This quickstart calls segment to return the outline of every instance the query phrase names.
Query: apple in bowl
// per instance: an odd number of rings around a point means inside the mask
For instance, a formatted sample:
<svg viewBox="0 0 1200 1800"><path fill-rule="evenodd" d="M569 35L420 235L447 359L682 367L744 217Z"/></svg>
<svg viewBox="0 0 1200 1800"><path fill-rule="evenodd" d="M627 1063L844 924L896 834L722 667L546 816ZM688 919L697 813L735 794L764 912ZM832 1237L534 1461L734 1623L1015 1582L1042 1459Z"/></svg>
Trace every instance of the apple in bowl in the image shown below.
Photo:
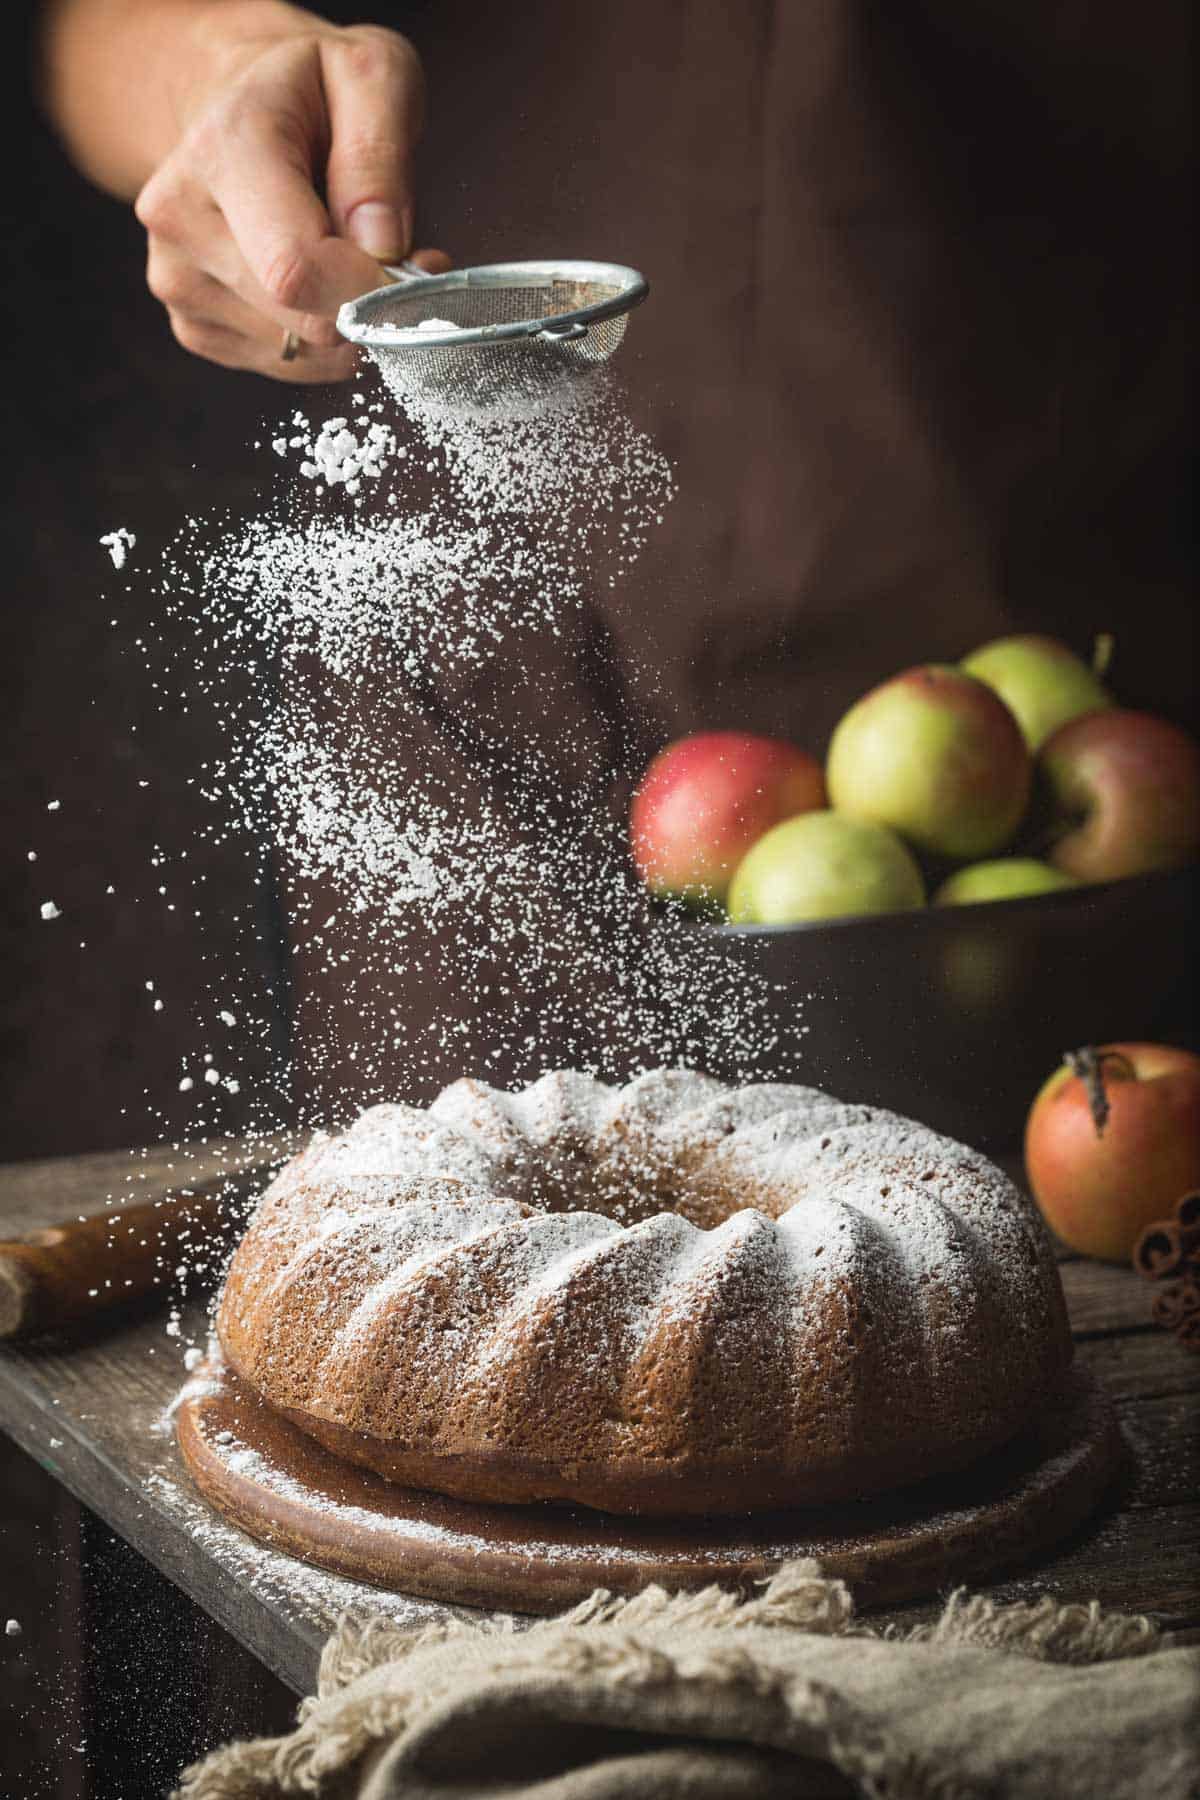
<svg viewBox="0 0 1200 1800"><path fill-rule="evenodd" d="M1080 717L1060 728L1043 747L1038 764L1041 803L1052 842L1047 858L1055 867L1081 881L1099 882L1183 866L1200 853L1200 746L1182 729L1154 715L1114 708Z"/></svg>
<svg viewBox="0 0 1200 1800"><path fill-rule="evenodd" d="M932 898L937 905L968 904L1028 897L1073 888L1077 885L1074 878L1038 859L1014 856L975 863L955 871L939 887Z"/></svg>
<svg viewBox="0 0 1200 1800"><path fill-rule="evenodd" d="M891 828L922 851L959 862L989 856L1009 844L1020 825L1030 793L1032 766L1025 742L1010 710L985 683L951 666L923 665L907 671L869 692L845 714L834 731L825 768L831 806L847 816Z"/></svg>
<svg viewBox="0 0 1200 1800"><path fill-rule="evenodd" d="M699 909L724 903L733 873L753 844L782 820L826 806L824 775L818 759L787 741L740 732L705 732L675 741L652 760L630 806L630 843L634 862L645 885L656 895Z"/></svg>
<svg viewBox="0 0 1200 1800"><path fill-rule="evenodd" d="M728 892L728 917L732 924L785 925L857 915L908 910L924 906L924 881L915 859L897 835L885 827L823 809L781 822L756 843L738 867Z"/></svg>
<svg viewBox="0 0 1200 1800"><path fill-rule="evenodd" d="M988 684L1011 710L1031 752L1036 752L1053 732L1076 717L1112 706L1111 700L1097 673L1065 644L1049 636L1031 633L1015 635L992 641L971 654L962 663L963 670Z"/></svg>

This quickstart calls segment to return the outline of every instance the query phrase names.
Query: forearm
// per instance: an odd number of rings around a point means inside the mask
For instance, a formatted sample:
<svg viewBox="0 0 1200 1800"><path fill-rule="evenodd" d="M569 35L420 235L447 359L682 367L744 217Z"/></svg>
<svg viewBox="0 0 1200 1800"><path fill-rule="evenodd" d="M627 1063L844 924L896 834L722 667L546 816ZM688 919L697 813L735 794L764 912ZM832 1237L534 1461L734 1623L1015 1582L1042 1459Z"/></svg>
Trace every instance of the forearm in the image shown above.
<svg viewBox="0 0 1200 1800"><path fill-rule="evenodd" d="M45 12L41 48L41 91L44 105L74 161L91 180L120 198L131 200L177 142L189 116L218 83L266 43L313 29L314 15L278 0L50 0Z"/></svg>
<svg viewBox="0 0 1200 1800"><path fill-rule="evenodd" d="M422 123L424 86L419 57L403 35L376 24L340 27L283 0L45 0L41 83L46 107L77 164L91 180L133 205L147 236L147 285L164 308L181 345L226 367L252 369L274 378L319 383L349 377L357 358L335 329L340 304L379 285L381 265L413 254L413 158ZM445 267L446 258L427 250L425 267Z"/></svg>

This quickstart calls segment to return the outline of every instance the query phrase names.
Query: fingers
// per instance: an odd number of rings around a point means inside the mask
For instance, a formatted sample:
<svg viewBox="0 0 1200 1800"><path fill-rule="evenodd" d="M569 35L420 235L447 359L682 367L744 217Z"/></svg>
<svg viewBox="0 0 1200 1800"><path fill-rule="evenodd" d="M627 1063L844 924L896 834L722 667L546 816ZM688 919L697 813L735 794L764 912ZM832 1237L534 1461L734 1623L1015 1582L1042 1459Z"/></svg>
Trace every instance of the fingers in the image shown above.
<svg viewBox="0 0 1200 1800"><path fill-rule="evenodd" d="M442 274L453 268L453 261L444 251L431 248L414 250L409 260L430 274Z"/></svg>
<svg viewBox="0 0 1200 1800"><path fill-rule="evenodd" d="M223 366L248 369L283 382L330 383L352 378L358 366L358 352L343 340L330 322L305 314L292 314L265 304L256 283L241 263L227 232L215 232L185 247L152 236L147 261L147 286L168 312L173 334L183 347ZM449 257L434 248L415 251L411 260L433 274L451 267ZM300 345L299 355L286 361L281 357L284 331L293 331Z"/></svg>
<svg viewBox="0 0 1200 1800"><path fill-rule="evenodd" d="M334 322L341 303L382 284L381 261L405 258L411 247L413 211L412 156L423 114L423 82L417 55L400 35L377 27L332 28L314 20L312 26L255 49L189 123L178 145L142 191L135 209L149 236L148 282L168 311L174 333L186 347L225 365L252 368L281 380L339 380L354 369L354 352L339 339ZM416 252L420 265L437 273L451 265L438 250ZM304 346L301 357L286 362L279 356L285 330Z"/></svg>
<svg viewBox="0 0 1200 1800"><path fill-rule="evenodd" d="M413 151L423 124L424 90L420 62L408 42L390 31L361 27L321 45L322 76L330 133L326 173L326 192L334 228L379 261L398 261L408 254L413 236Z"/></svg>
<svg viewBox="0 0 1200 1800"><path fill-rule="evenodd" d="M148 231L149 247L146 277L152 293L169 307L190 302L192 289L221 283L277 326L276 337L289 330L308 343L333 348L340 341L332 319L280 306L257 281L242 256L224 218L207 189L183 171L170 170L157 175L138 198L137 213Z"/></svg>
<svg viewBox="0 0 1200 1800"><path fill-rule="evenodd" d="M304 346L300 354L286 361L282 355L282 334L267 343L259 335L220 323L212 316L202 318L173 312L169 315L172 332L183 349L221 366L254 373L288 384L327 385L348 381L355 373L358 359L354 348L346 343L338 350L317 350Z"/></svg>
<svg viewBox="0 0 1200 1800"><path fill-rule="evenodd" d="M270 67L258 69L252 105L229 108L206 148L211 158L207 171L211 196L252 276L272 304L289 312L311 312L332 320L342 302L379 284L377 261L350 242L334 235L332 221L314 186L314 175L327 129L316 43L302 50L289 44L273 54Z"/></svg>
<svg viewBox="0 0 1200 1800"><path fill-rule="evenodd" d="M240 298L226 284L204 273L185 253L153 243L148 261L147 285L166 308L174 336L183 348L225 367L247 369L286 382L327 383L348 379L357 367L357 352L333 333L329 344L306 342L298 331L300 354L288 362L282 358L283 331L276 320Z"/></svg>
<svg viewBox="0 0 1200 1800"><path fill-rule="evenodd" d="M317 350L302 345L300 354L286 361L282 355L283 338L281 334L265 342L260 333L243 328L245 321L225 325L213 313L203 317L172 311L169 316L172 333L181 347L220 366L251 372L289 384L333 384L350 380L357 367L357 355L353 347L345 343L339 350Z"/></svg>

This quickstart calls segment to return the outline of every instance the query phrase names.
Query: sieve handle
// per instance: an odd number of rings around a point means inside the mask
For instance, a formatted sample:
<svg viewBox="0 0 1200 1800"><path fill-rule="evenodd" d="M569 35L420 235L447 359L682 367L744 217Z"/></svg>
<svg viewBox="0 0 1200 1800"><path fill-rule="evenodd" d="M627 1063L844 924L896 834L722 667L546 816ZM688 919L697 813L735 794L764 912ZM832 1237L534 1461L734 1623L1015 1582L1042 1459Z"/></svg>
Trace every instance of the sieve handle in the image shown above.
<svg viewBox="0 0 1200 1800"><path fill-rule="evenodd" d="M396 282L400 283L433 279L429 272L409 260L405 260L398 265L382 264L383 271Z"/></svg>

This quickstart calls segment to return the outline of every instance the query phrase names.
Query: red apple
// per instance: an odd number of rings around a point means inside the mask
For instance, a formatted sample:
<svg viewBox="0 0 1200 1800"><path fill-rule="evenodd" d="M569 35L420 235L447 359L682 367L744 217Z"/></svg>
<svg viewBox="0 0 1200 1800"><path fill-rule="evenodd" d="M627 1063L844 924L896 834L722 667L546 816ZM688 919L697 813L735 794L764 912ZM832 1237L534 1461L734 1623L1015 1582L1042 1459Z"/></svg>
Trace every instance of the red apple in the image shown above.
<svg viewBox="0 0 1200 1800"><path fill-rule="evenodd" d="M642 878L654 893L696 904L711 901L723 903L732 875L753 843L779 821L826 805L822 768L815 758L789 742L738 732L708 732L684 738L666 747L651 763L631 805L630 833L633 858Z"/></svg>
<svg viewBox="0 0 1200 1800"><path fill-rule="evenodd" d="M929 665L911 669L869 692L842 718L833 735L826 765L831 806L856 818L887 825L924 850L959 860L975 860L1003 848L1015 834L1026 807L1031 779L1031 762L1019 728L1010 710L985 683L952 667Z"/></svg>
<svg viewBox="0 0 1200 1800"><path fill-rule="evenodd" d="M1060 728L1045 744L1039 759L1039 772L1056 836L1047 858L1055 866L1082 881L1102 881L1185 865L1200 853L1200 746L1181 729L1153 715L1110 709L1078 718Z"/></svg>
<svg viewBox="0 0 1200 1800"><path fill-rule="evenodd" d="M1143 1228L1168 1214L1182 1194L1200 1186L1200 1056L1178 1048L1140 1043L1116 1043L1071 1056L1044 1084L1029 1114L1025 1138L1025 1163L1030 1188L1050 1227L1066 1244L1085 1255L1126 1263Z"/></svg>

